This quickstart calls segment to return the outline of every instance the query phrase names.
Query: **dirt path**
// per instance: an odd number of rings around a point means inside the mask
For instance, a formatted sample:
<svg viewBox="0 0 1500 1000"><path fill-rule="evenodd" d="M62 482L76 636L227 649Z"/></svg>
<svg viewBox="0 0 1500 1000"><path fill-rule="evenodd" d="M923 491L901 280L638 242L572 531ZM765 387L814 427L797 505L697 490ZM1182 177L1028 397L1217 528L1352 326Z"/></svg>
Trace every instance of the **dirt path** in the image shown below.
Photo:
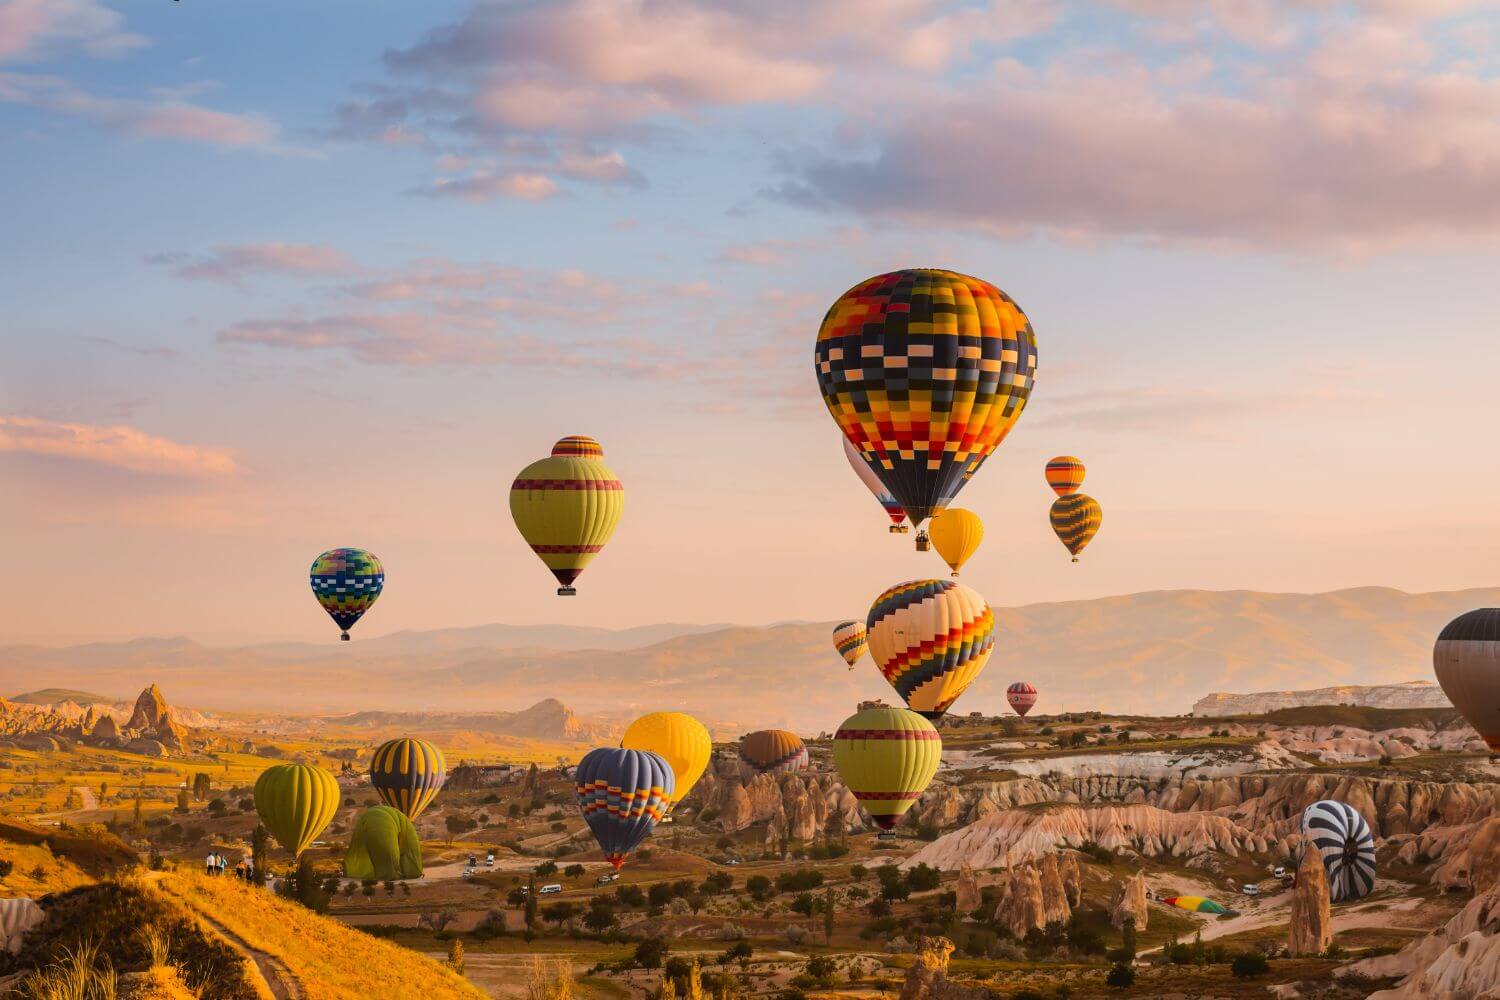
<svg viewBox="0 0 1500 1000"><path fill-rule="evenodd" d="M165 883L157 882L164 890L186 906L216 933L253 964L271 996L278 1000L300 1000L304 995L300 982L290 968L279 958L254 946L220 921L210 912L194 903L188 896L174 892Z"/></svg>

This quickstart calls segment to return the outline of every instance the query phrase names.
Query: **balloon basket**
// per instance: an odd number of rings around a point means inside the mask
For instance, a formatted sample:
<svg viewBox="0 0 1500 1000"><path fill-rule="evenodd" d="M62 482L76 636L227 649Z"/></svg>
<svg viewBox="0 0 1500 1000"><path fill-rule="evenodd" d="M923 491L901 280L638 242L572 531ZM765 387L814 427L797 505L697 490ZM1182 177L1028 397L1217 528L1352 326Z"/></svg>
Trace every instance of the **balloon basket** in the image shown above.
<svg viewBox="0 0 1500 1000"><path fill-rule="evenodd" d="M557 596L576 596L576 588L571 586L565 586L557 588Z"/></svg>
<svg viewBox="0 0 1500 1000"><path fill-rule="evenodd" d="M891 525L888 529L889 533L900 534L907 534L910 528L906 525Z"/></svg>
<svg viewBox="0 0 1500 1000"><path fill-rule="evenodd" d="M898 835L894 829L882 830L876 835L876 840L889 840L896 839Z"/></svg>
<svg viewBox="0 0 1500 1000"><path fill-rule="evenodd" d="M916 536L915 543L915 547L916 551L923 552L930 551L930 540L925 532L921 532Z"/></svg>
<svg viewBox="0 0 1500 1000"><path fill-rule="evenodd" d="M346 642L351 640L351 635L347 632L343 632L340 636L340 640Z"/></svg>
<svg viewBox="0 0 1500 1000"><path fill-rule="evenodd" d="M1071 559L1071 562L1075 564L1079 562L1079 560L1076 556Z"/></svg>

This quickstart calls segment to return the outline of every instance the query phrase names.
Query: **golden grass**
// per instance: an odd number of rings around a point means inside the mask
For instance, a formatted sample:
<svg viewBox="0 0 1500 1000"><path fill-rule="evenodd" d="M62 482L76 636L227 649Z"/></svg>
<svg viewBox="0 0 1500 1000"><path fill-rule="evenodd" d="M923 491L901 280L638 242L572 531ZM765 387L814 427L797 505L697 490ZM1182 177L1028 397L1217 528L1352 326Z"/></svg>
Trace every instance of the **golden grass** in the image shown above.
<svg viewBox="0 0 1500 1000"><path fill-rule="evenodd" d="M202 876L171 874L159 879L162 889L187 904L189 908L217 921L252 945L284 962L298 978L307 1000L342 1000L349 997L378 997L387 1000L475 1000L486 995L439 963L394 944L373 937L264 891L230 879L210 879Z"/></svg>
<svg viewBox="0 0 1500 1000"><path fill-rule="evenodd" d="M190 990L175 968L168 965L155 965L145 972L126 977L120 988L120 1000L198 1000L197 994Z"/></svg>
<svg viewBox="0 0 1500 1000"><path fill-rule="evenodd" d="M95 879L67 860L56 856L46 844L21 844L0 840L0 857L13 862L13 872L0 884L8 895L36 897L93 883Z"/></svg>

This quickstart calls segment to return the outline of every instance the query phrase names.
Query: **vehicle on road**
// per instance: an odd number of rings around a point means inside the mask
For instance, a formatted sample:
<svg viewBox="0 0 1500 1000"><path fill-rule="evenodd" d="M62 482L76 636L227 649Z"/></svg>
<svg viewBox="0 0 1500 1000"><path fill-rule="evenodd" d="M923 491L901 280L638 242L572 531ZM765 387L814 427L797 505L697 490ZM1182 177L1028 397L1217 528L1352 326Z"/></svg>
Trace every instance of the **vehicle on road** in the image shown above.
<svg viewBox="0 0 1500 1000"><path fill-rule="evenodd" d="M563 890L563 885L554 883L541 886L538 890L539 894L550 894L561 893Z"/></svg>

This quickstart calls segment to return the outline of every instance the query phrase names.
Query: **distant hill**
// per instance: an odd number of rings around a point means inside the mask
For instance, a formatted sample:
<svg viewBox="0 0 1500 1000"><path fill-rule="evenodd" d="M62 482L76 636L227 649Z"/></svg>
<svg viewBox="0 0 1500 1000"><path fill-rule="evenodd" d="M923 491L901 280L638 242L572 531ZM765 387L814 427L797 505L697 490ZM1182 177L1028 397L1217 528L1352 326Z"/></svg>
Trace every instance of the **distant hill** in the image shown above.
<svg viewBox="0 0 1500 1000"><path fill-rule="evenodd" d="M94 704L116 704L120 700L109 696L80 690L61 688L46 688L16 695L7 700L14 702L38 705L55 705L70 702L81 705Z"/></svg>
<svg viewBox="0 0 1500 1000"><path fill-rule="evenodd" d="M0 647L0 685L22 686L43 672L60 684L133 690L147 677L171 691L175 703L213 710L252 709L307 714L358 711L472 713L519 711L545 698L559 699L585 718L621 721L652 709L683 709L723 723L719 732L783 725L809 734L833 729L863 699L891 696L888 687L868 660L849 672L831 646L831 622L748 626L652 626L622 631L514 626L413 632L343 643L287 644L210 648L178 638L60 648ZM1371 587L1311 595L1226 591L1164 591L996 610L1001 632L990 666L957 705L957 711L1003 712L1005 686L1026 679L1039 687L1037 714L1090 708L1146 714L1181 714L1209 692L1285 690L1401 683L1430 676L1431 643L1445 622L1473 607L1500 605L1500 588L1421 594Z"/></svg>
<svg viewBox="0 0 1500 1000"><path fill-rule="evenodd" d="M347 715L325 717L322 722L341 731L366 730L374 732L419 730L430 734L448 733L479 734L568 741L597 740L614 734L612 728L583 720L557 699L545 699L530 707L516 712L460 713L421 713L368 710Z"/></svg>
<svg viewBox="0 0 1500 1000"><path fill-rule="evenodd" d="M1375 685L1348 685L1300 691L1270 691L1247 694L1213 693L1198 700L1193 707L1193 715L1211 717L1269 713L1279 710L1318 706L1349 706L1380 709L1452 709L1451 703L1440 687L1433 681L1413 681L1405 684Z"/></svg>

